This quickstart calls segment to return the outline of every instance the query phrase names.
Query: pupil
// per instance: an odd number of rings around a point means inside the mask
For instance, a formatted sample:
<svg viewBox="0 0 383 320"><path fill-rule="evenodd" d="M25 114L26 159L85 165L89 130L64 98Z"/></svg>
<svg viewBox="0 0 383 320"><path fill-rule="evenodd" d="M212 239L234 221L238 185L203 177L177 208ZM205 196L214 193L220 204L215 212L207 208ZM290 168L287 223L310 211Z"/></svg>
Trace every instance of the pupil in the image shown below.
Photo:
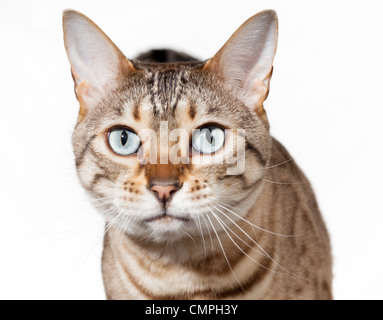
<svg viewBox="0 0 383 320"><path fill-rule="evenodd" d="M206 136L206 138L209 144L212 144L214 139L214 138L211 133L213 132L209 129L207 129Z"/></svg>
<svg viewBox="0 0 383 320"><path fill-rule="evenodd" d="M127 142L128 138L128 135L126 131L122 131L121 136L121 142L122 146L125 146Z"/></svg>

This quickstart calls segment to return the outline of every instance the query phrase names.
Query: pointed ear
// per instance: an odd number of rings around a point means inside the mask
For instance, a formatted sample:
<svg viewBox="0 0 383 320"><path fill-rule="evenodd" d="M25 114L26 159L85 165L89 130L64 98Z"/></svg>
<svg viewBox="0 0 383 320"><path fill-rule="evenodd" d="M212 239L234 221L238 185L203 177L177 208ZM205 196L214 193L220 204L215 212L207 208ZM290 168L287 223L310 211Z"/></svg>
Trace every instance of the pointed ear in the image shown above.
<svg viewBox="0 0 383 320"><path fill-rule="evenodd" d="M63 14L64 43L71 66L72 74L75 84L75 88L76 96L80 103L80 117L84 117L88 110L98 103L108 92L116 87L120 77L135 69L131 63L96 24L84 15L74 10L66 10Z"/></svg>
<svg viewBox="0 0 383 320"><path fill-rule="evenodd" d="M271 10L266 10L255 15L246 21L232 36L213 58L207 61L204 69L215 73L222 77L227 85L240 90L241 97L246 105L254 109L262 118L266 117L263 108L263 102L267 97L269 90L269 83L272 73L272 66L277 47L278 29L278 19L275 11Z"/></svg>

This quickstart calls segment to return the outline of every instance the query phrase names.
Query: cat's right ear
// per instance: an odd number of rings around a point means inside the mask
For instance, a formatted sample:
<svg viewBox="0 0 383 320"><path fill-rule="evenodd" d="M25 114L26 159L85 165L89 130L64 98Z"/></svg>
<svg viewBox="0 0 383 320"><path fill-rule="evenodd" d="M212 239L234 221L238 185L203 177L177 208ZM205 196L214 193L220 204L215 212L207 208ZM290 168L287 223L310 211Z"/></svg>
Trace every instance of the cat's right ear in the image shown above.
<svg viewBox="0 0 383 320"><path fill-rule="evenodd" d="M71 66L72 75L75 85L75 90L76 96L80 103L80 110L79 119L81 120L89 110L102 100L108 93L116 87L120 78L135 69L131 63L96 24L83 14L73 10L65 10L63 14L63 21L64 41L66 50Z"/></svg>

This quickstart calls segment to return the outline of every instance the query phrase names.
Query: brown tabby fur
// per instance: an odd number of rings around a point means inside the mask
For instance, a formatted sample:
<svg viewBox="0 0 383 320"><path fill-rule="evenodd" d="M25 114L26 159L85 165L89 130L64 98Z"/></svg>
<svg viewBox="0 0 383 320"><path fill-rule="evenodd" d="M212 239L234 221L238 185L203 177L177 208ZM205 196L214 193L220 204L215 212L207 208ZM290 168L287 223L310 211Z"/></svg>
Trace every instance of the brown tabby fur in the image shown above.
<svg viewBox="0 0 383 320"><path fill-rule="evenodd" d="M314 195L309 182L284 147L269 135L269 125L262 105L252 109L245 105L236 89L227 85L213 59L206 63L173 51L161 50L140 55L140 59L120 62L125 66L119 75L113 88L92 107L81 101L82 93L77 82L75 89L81 105L81 111L73 136L73 144L79 178L83 186L94 199L99 199L98 209L105 215L107 221L102 262L103 279L108 299L332 299L332 266L329 238ZM191 129L205 123L215 123L230 128L246 129L246 171L236 176L226 175L227 163L207 166L191 164L139 164L132 156L124 157L113 154L107 147L106 135L111 126L121 124L159 131L162 121L168 121L169 130L181 127ZM147 187L156 180L176 181L182 187L175 195L184 197L183 203L202 214L202 225L195 221L195 233L188 220L180 233L167 238L146 230L146 224L138 219L148 199L153 197ZM222 220L218 220L205 207L211 208ZM81 15L70 10L66 15ZM76 81L76 70L71 67ZM114 201L102 201L111 197ZM241 219L230 212L241 215ZM267 98L268 89L262 100Z"/></svg>

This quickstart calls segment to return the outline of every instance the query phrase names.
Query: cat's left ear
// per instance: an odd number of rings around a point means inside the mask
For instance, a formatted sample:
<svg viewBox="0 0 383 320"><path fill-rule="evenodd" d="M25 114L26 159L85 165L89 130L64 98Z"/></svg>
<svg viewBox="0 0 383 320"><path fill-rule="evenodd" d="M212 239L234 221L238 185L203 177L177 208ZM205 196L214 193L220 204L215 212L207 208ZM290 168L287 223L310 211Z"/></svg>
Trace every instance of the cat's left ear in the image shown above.
<svg viewBox="0 0 383 320"><path fill-rule="evenodd" d="M215 73L222 77L227 85L239 90L241 98L247 106L254 108L258 115L266 119L265 113L263 109L263 102L267 98L269 90L269 82L272 74L273 64L273 60L276 52L278 35L278 19L275 11L271 10L267 10L259 13L250 18L240 27L217 53L214 57L206 62L204 69Z"/></svg>
<svg viewBox="0 0 383 320"><path fill-rule="evenodd" d="M64 40L65 46L71 66L72 74L75 84L75 88L76 96L80 103L80 119L84 117L88 111L103 99L109 92L117 87L119 79L131 71L135 70L134 66L130 62L99 27L85 15L73 10L65 10L63 14L63 20Z"/></svg>

